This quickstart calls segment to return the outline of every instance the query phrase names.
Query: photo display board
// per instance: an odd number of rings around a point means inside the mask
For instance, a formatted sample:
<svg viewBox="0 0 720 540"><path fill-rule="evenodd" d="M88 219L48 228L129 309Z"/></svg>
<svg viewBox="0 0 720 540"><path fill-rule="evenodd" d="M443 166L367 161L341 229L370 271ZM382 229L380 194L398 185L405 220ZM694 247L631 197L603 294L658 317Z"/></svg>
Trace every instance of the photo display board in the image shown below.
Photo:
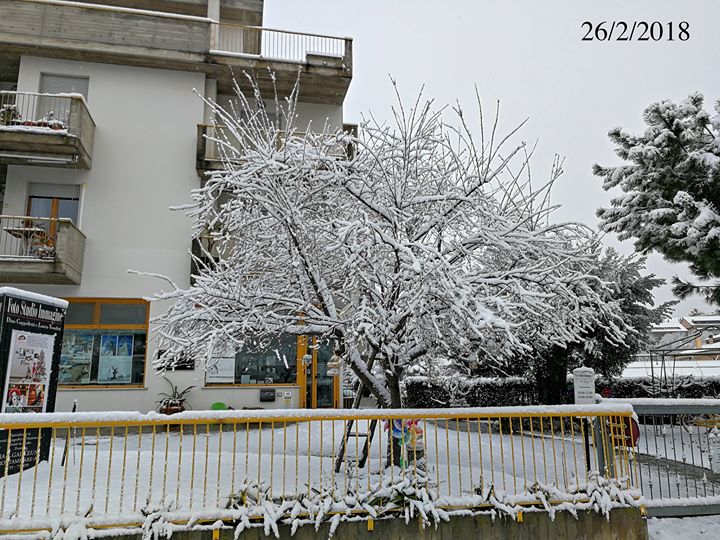
<svg viewBox="0 0 720 540"><path fill-rule="evenodd" d="M11 288L0 288L0 380L3 384L1 412L5 414L54 412L64 322L67 306L66 301ZM50 437L49 430L4 430L0 425L0 475L13 474L34 465L39 451L41 460L47 459Z"/></svg>

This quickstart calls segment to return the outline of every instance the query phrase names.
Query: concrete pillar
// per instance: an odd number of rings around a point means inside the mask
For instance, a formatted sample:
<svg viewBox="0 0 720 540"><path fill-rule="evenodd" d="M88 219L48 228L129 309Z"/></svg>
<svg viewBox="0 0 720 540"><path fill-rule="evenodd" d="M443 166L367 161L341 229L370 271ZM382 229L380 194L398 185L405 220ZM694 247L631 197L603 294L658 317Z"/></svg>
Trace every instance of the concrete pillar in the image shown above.
<svg viewBox="0 0 720 540"><path fill-rule="evenodd" d="M207 17L213 21L210 26L210 50L217 49L219 28L220 14L220 0L208 0L207 5Z"/></svg>
<svg viewBox="0 0 720 540"><path fill-rule="evenodd" d="M204 91L204 95L205 99L217 102L217 79L206 78L205 81ZM214 119L214 114L209 105L205 103L204 110L204 115L203 124L212 124Z"/></svg>

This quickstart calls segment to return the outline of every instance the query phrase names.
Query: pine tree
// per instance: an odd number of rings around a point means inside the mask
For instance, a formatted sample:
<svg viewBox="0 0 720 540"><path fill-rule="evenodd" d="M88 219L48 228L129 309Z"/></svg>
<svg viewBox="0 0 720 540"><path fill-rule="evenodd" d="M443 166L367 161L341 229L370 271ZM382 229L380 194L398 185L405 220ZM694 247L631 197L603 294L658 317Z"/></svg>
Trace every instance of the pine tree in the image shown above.
<svg viewBox="0 0 720 540"><path fill-rule="evenodd" d="M615 167L594 166L594 174L602 178L605 191L618 187L625 193L611 200L611 208L603 208L598 211L603 231L617 233L621 240L634 237L636 250L645 253L657 251L673 262L688 262L693 273L703 281L720 277L720 139L720 101L715 107L714 116L705 110L703 96L697 92L678 104L666 100L652 105L645 110L643 115L647 128L642 135L632 135L616 127L608 133L615 146L617 155L629 163ZM693 293L701 293L712 303L720 304L720 289L717 285L697 286L674 279L675 291L681 298Z"/></svg>

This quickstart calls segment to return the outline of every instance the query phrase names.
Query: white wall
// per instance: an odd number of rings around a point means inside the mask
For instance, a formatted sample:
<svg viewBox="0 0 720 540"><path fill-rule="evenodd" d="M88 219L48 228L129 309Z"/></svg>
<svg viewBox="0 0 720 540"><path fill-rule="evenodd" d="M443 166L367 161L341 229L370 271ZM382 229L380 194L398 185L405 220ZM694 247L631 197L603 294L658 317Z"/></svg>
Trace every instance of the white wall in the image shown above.
<svg viewBox="0 0 720 540"><path fill-rule="evenodd" d="M152 295L165 285L159 279L129 274L128 269L158 273L167 276L180 285L189 285L190 222L182 212L171 212L168 207L189 201L189 190L200 185L195 169L196 125L203 122L203 102L192 90L204 91L205 74L39 58L22 56L18 80L18 91L38 91L40 74L44 72L89 77L88 107L96 125L92 171L28 166L9 166L6 194L2 212L21 216L25 213L28 182L83 184L79 227L87 237L82 281L81 285L15 285L21 288L60 297L143 297ZM153 373L150 362L156 347L150 336L144 389L105 389L59 390L56 411L70 410L74 399L78 400L78 410L153 410L159 393L167 390L167 383ZM213 402L222 401L236 407L259 406L259 388L194 389L188 399L194 409L209 408ZM203 386L204 372L197 370L171 373L167 376L177 384ZM285 407L284 389L278 389L284 393L270 406ZM162 313L163 306L152 304L151 317ZM292 388L292 406L297 406L299 389Z"/></svg>

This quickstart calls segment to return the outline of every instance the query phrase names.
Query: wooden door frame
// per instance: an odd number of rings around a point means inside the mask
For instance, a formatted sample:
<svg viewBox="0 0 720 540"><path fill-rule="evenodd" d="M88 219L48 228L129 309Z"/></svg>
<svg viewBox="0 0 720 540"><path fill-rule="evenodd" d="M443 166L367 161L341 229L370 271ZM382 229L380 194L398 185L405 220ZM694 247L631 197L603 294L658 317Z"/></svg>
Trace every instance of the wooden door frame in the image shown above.
<svg viewBox="0 0 720 540"><path fill-rule="evenodd" d="M307 408L307 371L306 367L303 363L302 359L308 352L310 340L316 342L318 336L298 336L297 341L297 369L298 377L297 381L300 388L300 408ZM311 409L317 409L317 348L312 348L312 367L311 372L312 384L311 389L312 393L311 398ZM340 395L341 379L339 375L332 377L333 381L332 402L332 408L340 408Z"/></svg>

